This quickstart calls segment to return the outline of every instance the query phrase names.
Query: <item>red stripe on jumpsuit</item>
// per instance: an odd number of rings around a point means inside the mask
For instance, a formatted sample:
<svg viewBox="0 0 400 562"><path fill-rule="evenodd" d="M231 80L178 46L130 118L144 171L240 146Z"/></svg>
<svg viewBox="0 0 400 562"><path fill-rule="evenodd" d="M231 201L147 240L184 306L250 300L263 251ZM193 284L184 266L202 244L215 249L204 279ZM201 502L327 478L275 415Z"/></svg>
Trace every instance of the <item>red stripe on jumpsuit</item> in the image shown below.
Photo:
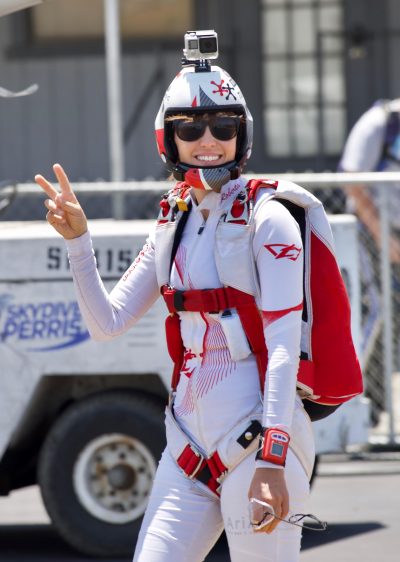
<svg viewBox="0 0 400 562"><path fill-rule="evenodd" d="M182 284L184 284L184 275L186 268L187 251L186 247L182 244L181 243L178 247L178 248L174 262L176 270L180 279Z"/></svg>
<svg viewBox="0 0 400 562"><path fill-rule="evenodd" d="M188 380L184 395L180 404L179 405L175 404L174 409L175 415L179 416L183 416L192 413L194 409L193 382L192 374L196 367L197 363L196 355L189 349L185 349L183 365L181 371L181 375L185 376ZM193 368L191 363L194 363Z"/></svg>
<svg viewBox="0 0 400 562"><path fill-rule="evenodd" d="M184 396L180 404L175 406L174 410L177 416L182 416L191 414L194 409L195 398L199 399L203 397L236 369L236 364L232 362L223 331L220 322L210 317L207 318L204 313L200 314L206 325L203 341L203 349L207 349L205 353L200 355L202 361L197 374L196 380L193 381L192 373L194 369L191 369ZM181 374L188 376L186 369ZM185 361L184 366L188 363Z"/></svg>
<svg viewBox="0 0 400 562"><path fill-rule="evenodd" d="M202 319L207 323L207 328L204 337L203 349L205 349L202 362L197 379L197 396L200 398L204 396L216 385L229 375L236 369L236 365L231 359L225 336L220 322L209 316L208 318L201 312Z"/></svg>
<svg viewBox="0 0 400 562"><path fill-rule="evenodd" d="M127 280L131 274L141 262L144 255L150 251L152 251L152 248L150 244L146 243L141 250L134 261L130 266L125 272L122 278L122 282L128 281Z"/></svg>
<svg viewBox="0 0 400 562"><path fill-rule="evenodd" d="M302 310L303 307L303 303L296 306L291 308L274 311L262 311L263 325L264 329L270 325L275 321L290 313L290 312Z"/></svg>

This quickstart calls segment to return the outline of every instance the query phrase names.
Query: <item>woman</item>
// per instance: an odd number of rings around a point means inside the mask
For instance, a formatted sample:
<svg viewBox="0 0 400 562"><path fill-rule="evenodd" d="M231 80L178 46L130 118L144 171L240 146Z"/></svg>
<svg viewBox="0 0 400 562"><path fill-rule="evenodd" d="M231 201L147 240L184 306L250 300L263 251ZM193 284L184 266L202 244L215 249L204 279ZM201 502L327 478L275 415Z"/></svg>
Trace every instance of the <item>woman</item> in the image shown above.
<svg viewBox="0 0 400 562"><path fill-rule="evenodd" d="M261 561L294 562L299 558L301 527L281 521L304 511L309 491L309 478L314 458L313 439L310 421L295 390L299 359L303 290L302 242L298 226L285 206L273 199L274 181L250 193L240 174L252 150L252 118L237 84L221 68L192 65L185 65L167 90L156 119L156 134L159 153L180 183L163 198L158 221L144 248L109 296L98 275L85 216L60 165L53 166L61 191L40 175L35 179L50 198L46 201L48 222L65 238L81 310L93 338L110 339L130 328L162 294L168 306L167 333L168 346L175 363L170 404L166 414L167 445L160 462L136 548L135 562L202 561L225 528L233 562Z"/></svg>

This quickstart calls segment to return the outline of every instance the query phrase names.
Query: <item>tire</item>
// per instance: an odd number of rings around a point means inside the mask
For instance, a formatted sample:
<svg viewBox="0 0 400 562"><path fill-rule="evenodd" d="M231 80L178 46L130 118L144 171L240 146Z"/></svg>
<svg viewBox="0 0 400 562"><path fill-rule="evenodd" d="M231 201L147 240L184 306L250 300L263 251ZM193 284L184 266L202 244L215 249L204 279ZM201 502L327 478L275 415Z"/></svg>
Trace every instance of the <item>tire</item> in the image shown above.
<svg viewBox="0 0 400 562"><path fill-rule="evenodd" d="M65 410L50 429L41 451L38 466L38 481L46 509L56 529L64 540L74 548L86 554L99 557L132 555L136 538L146 506L157 464L165 445L165 434L162 405L144 395L118 391L108 391L76 402Z"/></svg>

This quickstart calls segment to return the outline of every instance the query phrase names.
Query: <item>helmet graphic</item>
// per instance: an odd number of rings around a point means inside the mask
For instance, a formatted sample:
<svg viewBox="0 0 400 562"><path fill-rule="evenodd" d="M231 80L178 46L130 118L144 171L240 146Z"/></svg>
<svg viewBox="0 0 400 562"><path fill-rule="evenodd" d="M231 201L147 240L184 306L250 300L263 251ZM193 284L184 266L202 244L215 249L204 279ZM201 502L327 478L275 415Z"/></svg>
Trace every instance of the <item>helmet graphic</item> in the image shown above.
<svg viewBox="0 0 400 562"><path fill-rule="evenodd" d="M242 93L237 85L227 72L217 66L190 64L186 64L171 83L165 94L155 121L156 140L160 156L172 171L175 178L181 181L187 180L193 187L207 189L215 189L231 179L235 179L239 176L251 153L253 133L253 120ZM219 167L194 167L179 161L177 148L174 139L173 125L166 118L172 115L181 114L210 113L224 111L234 112L242 116L237 138L237 147L235 160Z"/></svg>

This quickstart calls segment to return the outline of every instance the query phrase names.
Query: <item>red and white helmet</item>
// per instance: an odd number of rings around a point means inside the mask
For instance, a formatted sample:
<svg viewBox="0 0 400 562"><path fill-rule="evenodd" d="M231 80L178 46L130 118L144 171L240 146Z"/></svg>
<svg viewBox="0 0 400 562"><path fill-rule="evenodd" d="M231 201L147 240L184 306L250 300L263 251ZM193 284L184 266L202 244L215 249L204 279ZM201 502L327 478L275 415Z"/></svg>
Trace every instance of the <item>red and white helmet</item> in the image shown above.
<svg viewBox="0 0 400 562"><path fill-rule="evenodd" d="M253 120L242 93L238 86L226 71L217 66L200 67L194 63L183 67L166 91L155 121L156 140L160 156L172 171L175 178L181 181L187 180L195 187L201 187L205 189L212 189L221 184L221 176L225 179L224 183L239 176L251 153L253 134ZM167 116L176 114L214 112L222 110L232 111L243 116L243 121L240 126L237 139L237 148L235 160L222 167L197 168L179 161L177 148L174 139L172 122L165 121Z"/></svg>

